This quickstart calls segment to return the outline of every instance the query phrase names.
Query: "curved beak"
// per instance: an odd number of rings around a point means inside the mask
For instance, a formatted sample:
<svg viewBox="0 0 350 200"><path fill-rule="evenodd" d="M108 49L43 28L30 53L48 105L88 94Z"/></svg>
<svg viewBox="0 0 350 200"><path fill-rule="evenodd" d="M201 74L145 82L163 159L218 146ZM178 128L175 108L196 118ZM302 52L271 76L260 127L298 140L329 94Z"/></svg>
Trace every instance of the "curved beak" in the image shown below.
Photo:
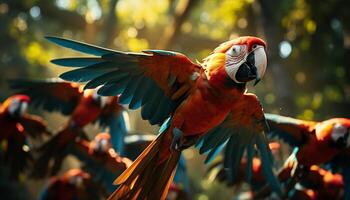
<svg viewBox="0 0 350 200"><path fill-rule="evenodd" d="M252 80L255 80L254 87L260 81L264 74L266 69L267 63L267 59L265 51L265 50L262 46L257 48L248 54L246 61L241 65L237 71L236 75L236 79L241 82L248 82Z"/></svg>

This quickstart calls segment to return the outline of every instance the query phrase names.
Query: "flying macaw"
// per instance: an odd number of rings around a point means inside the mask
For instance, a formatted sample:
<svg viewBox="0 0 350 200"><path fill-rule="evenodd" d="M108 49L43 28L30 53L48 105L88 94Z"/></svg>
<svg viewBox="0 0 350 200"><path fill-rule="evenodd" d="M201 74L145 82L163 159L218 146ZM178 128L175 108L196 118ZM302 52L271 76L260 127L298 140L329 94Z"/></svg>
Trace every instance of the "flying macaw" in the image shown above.
<svg viewBox="0 0 350 200"><path fill-rule="evenodd" d="M247 165L247 159L245 158L242 159L240 165L238 169L237 175L232 181L231 177L227 176L228 175L225 170L223 166L223 160L221 159L210 165L209 170L208 168L209 176L209 180L213 180L216 179L221 182L227 183L227 185L236 187L235 188L235 189L239 189L242 184L247 180L250 180L249 183L251 187L252 193L252 195L266 184L266 180L262 172L262 168L261 161L258 157L254 157L252 161L252 172L251 177L247 177L246 173ZM280 144L276 142L270 142L269 147L274 155L276 153L278 152L280 148Z"/></svg>
<svg viewBox="0 0 350 200"><path fill-rule="evenodd" d="M57 134L39 148L40 157L36 160L33 173L33 177L43 177L51 170L50 174L56 174L59 170L64 159L69 152L76 138L81 137L85 137L81 129L88 124L98 121L102 127L109 126L112 137L112 142L114 146L118 151L122 151L124 137L127 132L123 114L123 107L117 103L119 97L102 97L97 94L95 90L87 90L83 91L79 85L54 79L45 81L21 80L10 80L10 86L31 97L34 106L43 108L49 111L59 111L65 115L70 115L69 120ZM51 167L49 160L54 160Z"/></svg>
<svg viewBox="0 0 350 200"><path fill-rule="evenodd" d="M338 170L344 178L344 182L350 182L350 165L348 161L350 157L350 119L342 118L335 118L320 122L312 121L305 121L287 117L271 114L264 114L269 124L271 131L269 134L272 137L276 136L282 139L294 147L294 151L285 163L285 167L280 171L280 179L286 180L291 177L296 178L300 177L304 172L309 170L312 165L316 165L327 164L334 171ZM350 199L350 184L345 184L345 199ZM337 169L333 167L337 165Z"/></svg>
<svg viewBox="0 0 350 200"><path fill-rule="evenodd" d="M194 63L184 55L179 53L161 50L146 50L141 53L137 53L116 51L70 40L54 37L46 37L50 41L62 46L84 53L94 55L90 57L68 58L52 60L54 64L76 68L59 76L68 81L82 82L88 81L84 88L89 89L99 87L98 94L105 96L111 96L120 95L119 99L121 103L129 104L129 108L134 109L141 107L142 118L153 124L163 124L157 137L143 152L124 173L117 178L114 183L120 186L108 199L164 199L171 183L182 151L195 143L200 137L205 136L201 151L213 154L227 141L226 150L231 155L224 163L225 167L231 170L234 175L244 152L247 148L249 164L252 159L254 148L258 150L262 159L263 173L276 191L280 192L278 181L275 177L271 168L272 159L264 133L267 128L262 108L257 97L253 94L247 92L246 83L255 79L255 85L263 76L267 67L266 44L261 38L247 36L237 38L224 43L218 47L201 63ZM251 165L248 164L248 172L251 173Z"/></svg>
<svg viewBox="0 0 350 200"><path fill-rule="evenodd" d="M4 101L4 103L0 105L0 129L1 155L1 159L4 164L8 165L11 172L11 177L17 178L19 174L25 170L33 159L28 142L28 136L34 139L38 138L41 139L45 135L50 135L50 133L46 127L46 123L44 120L37 116L26 113L28 105L30 101L29 97L25 95L13 95Z"/></svg>
<svg viewBox="0 0 350 200"><path fill-rule="evenodd" d="M90 174L85 172L80 169L71 169L66 172L61 176L57 177L55 176L50 179L48 184L44 188L39 197L38 200L91 200L102 199L104 191L98 184L94 182Z"/></svg>
<svg viewBox="0 0 350 200"><path fill-rule="evenodd" d="M305 178L301 178L300 184L305 187L311 189L315 191L316 199L331 199L335 200L340 199L338 200L343 199L343 192L344 184L343 177L339 174L335 174L320 167L315 165L314 165L310 167L310 171L304 176L306 176Z"/></svg>
<svg viewBox="0 0 350 200"><path fill-rule="evenodd" d="M71 153L83 162L83 169L87 172L93 175L93 179L97 182L101 183L106 188L108 193L113 192L116 188L112 183L114 179L120 175L125 169L131 165L132 161L125 157L123 157L116 153L112 147L111 143L110 134L106 133L100 133L90 142L83 139L77 140Z"/></svg>
<svg viewBox="0 0 350 200"><path fill-rule="evenodd" d="M70 119L67 125L81 128L93 122L98 121L100 126L103 128L109 127L109 133L111 133L113 148L120 153L123 151L123 139L128 130L127 129L128 124L125 121L127 116L124 108L118 104L118 97L102 97L93 90L87 90L83 91L83 87L73 83L65 82L59 79L37 80L23 80L19 79L9 81L11 88L17 90L21 93L30 96L32 101L32 105L38 108L42 108L50 112L57 111L65 115L70 115Z"/></svg>
<svg viewBox="0 0 350 200"><path fill-rule="evenodd" d="M320 167L315 165L313 165L304 172L299 178L299 181L295 185L288 193L288 199L299 199L301 194L308 197L304 199L330 199L339 200L345 198L343 197L344 193L343 192L344 184L342 176L339 174L335 174ZM287 170L291 171L293 166L289 166L285 168L284 174Z"/></svg>

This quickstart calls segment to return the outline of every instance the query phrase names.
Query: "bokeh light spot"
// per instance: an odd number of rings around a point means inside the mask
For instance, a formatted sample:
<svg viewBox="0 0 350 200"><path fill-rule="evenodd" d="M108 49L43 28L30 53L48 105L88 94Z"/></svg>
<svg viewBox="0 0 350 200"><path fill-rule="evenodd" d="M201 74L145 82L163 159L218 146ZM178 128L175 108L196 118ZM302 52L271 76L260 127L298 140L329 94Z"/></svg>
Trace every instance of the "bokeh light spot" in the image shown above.
<svg viewBox="0 0 350 200"><path fill-rule="evenodd" d="M133 38L135 38L137 36L138 32L136 28L132 27L130 27L129 29L128 27L127 33L128 37Z"/></svg>
<svg viewBox="0 0 350 200"><path fill-rule="evenodd" d="M281 58L287 58L292 52L292 48L291 44L287 41L282 41L279 45L279 53Z"/></svg>
<svg viewBox="0 0 350 200"><path fill-rule="evenodd" d="M237 22L238 27L242 29L246 28L248 24L248 21L244 18L240 18Z"/></svg>
<svg viewBox="0 0 350 200"><path fill-rule="evenodd" d="M306 76L304 72L297 72L295 76L295 80L300 84L303 84L306 80Z"/></svg>
<svg viewBox="0 0 350 200"><path fill-rule="evenodd" d="M35 19L39 19L41 14L41 12L40 7L37 6L33 6L30 10L29 12L32 18Z"/></svg>
<svg viewBox="0 0 350 200"><path fill-rule="evenodd" d="M273 104L275 102L275 98L274 94L270 93L266 95L265 98L264 97L266 103L269 104Z"/></svg>
<svg viewBox="0 0 350 200"><path fill-rule="evenodd" d="M198 200L209 200L208 196L204 194L202 194L198 196Z"/></svg>
<svg viewBox="0 0 350 200"><path fill-rule="evenodd" d="M5 3L1 3L0 6L0 14L6 14L7 13L9 9L8 10L8 5Z"/></svg>

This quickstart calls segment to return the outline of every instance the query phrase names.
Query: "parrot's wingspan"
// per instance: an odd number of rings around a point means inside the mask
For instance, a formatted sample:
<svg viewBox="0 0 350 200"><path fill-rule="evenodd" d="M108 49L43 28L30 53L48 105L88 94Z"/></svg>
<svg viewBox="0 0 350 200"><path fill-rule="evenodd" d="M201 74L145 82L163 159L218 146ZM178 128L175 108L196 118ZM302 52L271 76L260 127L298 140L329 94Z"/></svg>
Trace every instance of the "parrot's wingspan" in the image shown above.
<svg viewBox="0 0 350 200"><path fill-rule="evenodd" d="M51 135L51 134L47 129L47 125L45 121L41 118L37 116L33 115L25 114L20 120L20 122L24 128L25 132L30 136L34 138L40 137L38 138L40 138L44 135Z"/></svg>
<svg viewBox="0 0 350 200"><path fill-rule="evenodd" d="M31 105L37 107L41 107L48 111L58 111L66 115L71 114L79 102L82 92L77 84L61 81L57 79L43 80L25 80L19 79L17 80L10 80L9 83L11 88L16 90L20 93L28 95L31 99Z"/></svg>
<svg viewBox="0 0 350 200"><path fill-rule="evenodd" d="M79 42L55 37L47 37L48 40L62 46L84 53L91 54L97 56L89 59L85 58L66 58L53 60L52 62L58 65L76 67L78 68L67 72L61 75L61 78L71 81L88 81L86 88L94 88L101 86L98 91L99 95L110 96L115 96L120 94L119 102L123 104L129 104L129 108L134 109L142 107L142 118L149 120L151 124L160 124L170 115L186 96L194 84L199 72L202 68L180 53L158 50L148 50L141 53L133 53L110 50Z"/></svg>
<svg viewBox="0 0 350 200"><path fill-rule="evenodd" d="M283 116L272 114L265 114L265 117L267 121L270 128L270 130L267 134L272 137L276 136L282 139L286 142L293 146L298 146L302 143L304 139L306 134L313 128L316 123L317 122L309 121L305 121Z"/></svg>
<svg viewBox="0 0 350 200"><path fill-rule="evenodd" d="M266 123L261 105L256 96L252 94L245 94L239 104L235 105L232 111L222 124L213 129L202 137L199 145L201 153L207 153L209 157L217 154L217 151L221 149L223 144L227 143L224 152L224 166L229 180L234 181L240 165L244 153L246 150L247 162L247 168L246 177L251 178L252 170L252 160L257 150L262 160L262 171L267 180L275 191L281 194L281 191L279 183L272 170L272 157L265 134L263 133L267 131L268 127ZM210 160L213 158L208 158L206 159Z"/></svg>

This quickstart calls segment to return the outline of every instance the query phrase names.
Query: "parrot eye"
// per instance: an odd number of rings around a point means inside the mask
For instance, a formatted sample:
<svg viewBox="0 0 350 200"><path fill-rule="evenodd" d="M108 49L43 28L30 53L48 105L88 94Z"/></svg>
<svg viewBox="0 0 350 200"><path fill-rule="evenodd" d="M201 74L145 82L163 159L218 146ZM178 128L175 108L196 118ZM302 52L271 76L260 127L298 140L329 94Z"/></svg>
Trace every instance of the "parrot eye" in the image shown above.
<svg viewBox="0 0 350 200"><path fill-rule="evenodd" d="M233 45L231 48L232 49L229 49L228 55L233 56L238 56L241 52L241 46L237 45Z"/></svg>
<svg viewBox="0 0 350 200"><path fill-rule="evenodd" d="M254 44L252 47L253 50L257 48L257 44Z"/></svg>

